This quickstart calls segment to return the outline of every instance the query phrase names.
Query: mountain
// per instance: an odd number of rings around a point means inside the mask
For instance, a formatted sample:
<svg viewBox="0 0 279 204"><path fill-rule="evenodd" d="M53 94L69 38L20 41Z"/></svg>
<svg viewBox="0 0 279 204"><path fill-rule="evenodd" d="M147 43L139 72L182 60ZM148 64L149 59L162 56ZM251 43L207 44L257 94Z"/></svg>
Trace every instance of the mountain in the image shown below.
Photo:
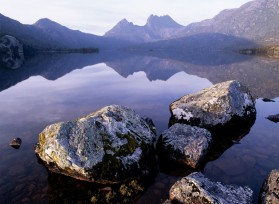
<svg viewBox="0 0 279 204"><path fill-rule="evenodd" d="M225 10L221 12L212 19L202 21L197 23L193 23L174 33L174 37L179 37L191 35L199 33L219 33L241 37L251 39L263 43L271 43L278 42L279 38L279 0L255 0L242 5L240 8L234 9Z"/></svg>
<svg viewBox="0 0 279 204"><path fill-rule="evenodd" d="M105 34L105 36L112 37L119 39L128 39L134 42L152 42L160 40L165 40L184 37L204 33L218 33L253 40L260 43L269 44L279 42L279 0L255 0L242 5L240 8L223 10L217 15L214 18L191 24L184 26L179 25L168 16L162 16L160 17L151 15L144 26L138 26L123 20L118 23L118 24Z"/></svg>
<svg viewBox="0 0 279 204"><path fill-rule="evenodd" d="M127 41L117 41L113 39L86 33L76 30L72 30L68 28L50 20L45 18L38 21L32 25L26 25L0 14L0 36L5 35L10 35L15 37L23 43L25 47L30 47L38 49L45 49L76 48L99 48L103 49L118 48L127 45Z"/></svg>
<svg viewBox="0 0 279 204"><path fill-rule="evenodd" d="M143 26L134 25L133 23L129 22L125 19L122 20L110 30L103 36L110 37L117 39L126 39L132 42L146 42L162 40L164 39L171 38L173 33L178 29L180 29L184 27L180 25L174 21L171 17L167 15L165 16L161 16L151 15L148 19L145 25Z"/></svg>

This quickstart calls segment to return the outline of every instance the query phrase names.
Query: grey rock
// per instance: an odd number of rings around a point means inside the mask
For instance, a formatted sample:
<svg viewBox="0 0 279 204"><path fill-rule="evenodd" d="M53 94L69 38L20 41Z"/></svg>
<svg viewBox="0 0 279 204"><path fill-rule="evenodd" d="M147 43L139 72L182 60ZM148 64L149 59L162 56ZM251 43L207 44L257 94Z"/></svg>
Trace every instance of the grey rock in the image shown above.
<svg viewBox="0 0 279 204"><path fill-rule="evenodd" d="M273 170L272 170L265 181L263 186L261 196L260 196L262 204L272 204L279 203L279 170L277 169Z"/></svg>
<svg viewBox="0 0 279 204"><path fill-rule="evenodd" d="M7 68L16 69L18 68L23 64L24 60L23 45L14 37L9 35L5 35L0 38L0 66L1 64Z"/></svg>
<svg viewBox="0 0 279 204"><path fill-rule="evenodd" d="M188 176L183 178L175 183L171 188L169 194L170 200L175 203L196 204L202 204L206 203L211 204L222 204L226 203L233 204L248 204L252 203L252 199L253 191L248 187L240 187L232 185L224 185L219 182L213 182L206 178L204 176L202 173L194 172Z"/></svg>
<svg viewBox="0 0 279 204"><path fill-rule="evenodd" d="M171 104L170 107L173 122L186 123L202 127L209 128L228 125L230 122L249 121L255 118L256 111L255 106L255 102L249 91L247 87L236 81L226 81L228 82L219 83L209 88L204 89L197 93L186 95Z"/></svg>
<svg viewBox="0 0 279 204"><path fill-rule="evenodd" d="M279 114L275 114L277 115L271 115L266 118L271 121L276 123L279 122Z"/></svg>
<svg viewBox="0 0 279 204"><path fill-rule="evenodd" d="M184 124L175 124L168 129L164 131L160 137L158 144L163 155L167 158L182 164L196 168L202 161L205 157L209 150L212 138L210 132L207 130L202 128L189 126Z"/></svg>
<svg viewBox="0 0 279 204"><path fill-rule="evenodd" d="M57 123L46 127L39 135L39 142L36 146L35 151L36 153L50 171L67 175L79 179L105 184L119 183L134 178L149 176L155 171L156 162L153 145L156 136L146 121L132 110L122 106L112 105L103 108L91 114L73 121Z"/></svg>
<svg viewBox="0 0 279 204"><path fill-rule="evenodd" d="M14 148L17 149L19 149L21 145L22 141L20 138L16 138L12 140L9 145Z"/></svg>

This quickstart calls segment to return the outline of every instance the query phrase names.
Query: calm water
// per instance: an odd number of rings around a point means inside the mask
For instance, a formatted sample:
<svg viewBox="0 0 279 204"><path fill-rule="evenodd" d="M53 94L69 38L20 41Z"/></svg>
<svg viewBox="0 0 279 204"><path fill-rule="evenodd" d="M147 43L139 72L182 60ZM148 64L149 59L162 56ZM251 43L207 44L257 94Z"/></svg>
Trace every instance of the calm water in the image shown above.
<svg viewBox="0 0 279 204"><path fill-rule="evenodd" d="M221 54L213 59L198 56L192 61L182 57L175 59L170 56L141 56L118 53L101 53L93 55L73 54L69 55L49 55L37 56L25 62L24 66L17 70L0 69L0 116L0 203L53 203L58 202L53 192L63 194L63 190L55 188L53 184L61 181L50 178L44 167L38 163L33 148L38 138L38 134L48 125L60 121L72 120L83 115L93 112L106 105L115 104L125 105L134 109L141 115L152 118L157 128L158 137L163 130L167 129L170 116L168 107L170 103L186 94L196 92L215 83L233 79L239 80L248 86L253 94L257 99L257 118L250 130L239 133L240 144L230 145L221 148L219 156L210 160L200 169L208 178L228 184L247 185L254 191L254 202L257 203L258 194L263 181L267 174L274 168L279 168L279 125L266 119L268 115L279 114L279 62L263 58L255 58L237 55L232 53ZM141 197L137 199L137 203L160 203L166 198L170 186L181 176L185 176L190 172L186 169L166 169L162 168L154 182ZM14 137L21 137L23 142L20 149L13 149L8 144ZM261 101L263 97L272 98L277 102L269 103Z"/></svg>

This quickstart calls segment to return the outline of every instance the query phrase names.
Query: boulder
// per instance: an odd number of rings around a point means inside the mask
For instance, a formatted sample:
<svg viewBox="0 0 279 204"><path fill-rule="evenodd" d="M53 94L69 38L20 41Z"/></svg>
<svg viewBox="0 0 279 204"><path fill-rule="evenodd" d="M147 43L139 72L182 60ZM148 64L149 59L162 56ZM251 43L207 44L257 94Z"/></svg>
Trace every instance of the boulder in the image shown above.
<svg viewBox="0 0 279 204"><path fill-rule="evenodd" d="M167 158L187 166L194 168L198 167L198 166L205 157L209 150L212 138L211 137L211 133L205 129L184 124L175 124L163 132L160 137L157 144L157 148L163 156Z"/></svg>
<svg viewBox="0 0 279 204"><path fill-rule="evenodd" d="M104 184L111 184L124 182L130 179L139 178L152 175L156 170L156 161L153 144L155 140L156 136L154 132L154 127L150 127L151 121L147 122L132 110L126 107L116 105L112 105L103 108L91 114L73 121L56 123L48 126L40 133L38 143L35 147L35 152L45 165L50 171L63 174L78 179Z"/></svg>
<svg viewBox="0 0 279 204"><path fill-rule="evenodd" d="M278 123L279 121L279 114L275 114L277 115L270 115L266 118L269 120L275 123Z"/></svg>
<svg viewBox="0 0 279 204"><path fill-rule="evenodd" d="M212 204L221 204L225 203L234 204L248 204L252 203L252 197L253 193L251 189L247 187L240 187L232 185L224 185L219 182L213 182L206 178L204 176L202 173L194 172L188 176L183 178L175 183L171 188L169 194L169 201L165 203L171 202L172 203L199 204L205 204L203 203Z"/></svg>
<svg viewBox="0 0 279 204"><path fill-rule="evenodd" d="M260 200L262 204L272 204L279 203L279 171L277 168L276 170L272 170L265 181L262 188L262 192L260 196Z"/></svg>
<svg viewBox="0 0 279 204"><path fill-rule="evenodd" d="M255 102L249 91L247 87L236 81L226 81L228 82L219 83L210 88L204 89L198 93L186 95L174 102L170 106L170 110L172 115L171 119L172 123L185 123L202 127L206 128L210 128L234 124L239 122L248 121L255 118L256 112L255 106Z"/></svg>
<svg viewBox="0 0 279 204"><path fill-rule="evenodd" d="M24 60L23 46L15 37L7 35L0 37L0 64L1 66L13 69L15 69L19 68L23 64Z"/></svg>

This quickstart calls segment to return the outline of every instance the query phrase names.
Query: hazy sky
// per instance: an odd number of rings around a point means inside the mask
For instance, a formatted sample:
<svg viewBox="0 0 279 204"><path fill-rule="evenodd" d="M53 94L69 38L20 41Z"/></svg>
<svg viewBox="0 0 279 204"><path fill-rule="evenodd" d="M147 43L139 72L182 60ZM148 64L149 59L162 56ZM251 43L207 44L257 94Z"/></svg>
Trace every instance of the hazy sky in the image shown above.
<svg viewBox="0 0 279 204"><path fill-rule="evenodd" d="M72 29L77 29L86 32L101 35L113 27L116 23L124 18L137 25L144 25L147 19L150 14L161 15L169 15L177 22L183 25L211 18L217 14L222 10L232 8L236 8L251 0L149 0L145 1L135 0L0 0L0 13L4 15L19 21L25 24L32 24L41 18L48 18L66 26Z"/></svg>

